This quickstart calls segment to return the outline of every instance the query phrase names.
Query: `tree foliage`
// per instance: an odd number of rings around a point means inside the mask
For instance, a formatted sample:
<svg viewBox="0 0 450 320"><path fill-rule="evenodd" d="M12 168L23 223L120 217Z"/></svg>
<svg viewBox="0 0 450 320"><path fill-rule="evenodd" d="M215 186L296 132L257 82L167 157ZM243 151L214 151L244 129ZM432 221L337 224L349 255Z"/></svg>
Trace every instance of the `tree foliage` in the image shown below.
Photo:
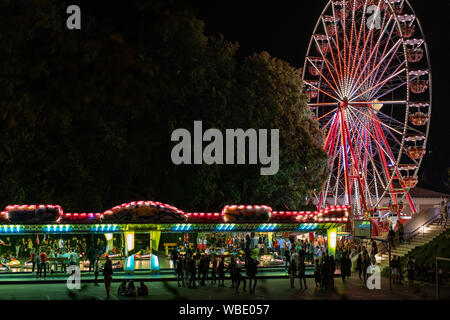
<svg viewBox="0 0 450 320"><path fill-rule="evenodd" d="M204 23L196 18L189 7L176 1L128 1L126 6L113 2L93 1L82 4L82 31L73 31L65 29L65 8L70 4L59 0L4 1L0 2L0 144L0 205L15 203L58 203L68 211L104 210L119 203L136 200L156 200L169 203L187 210L217 210L226 203L265 203L274 207L297 208L305 203L305 198L313 189L320 188L324 178L326 155L321 147L322 137L317 122L311 120L299 70L265 52L240 60L235 56L239 46L220 37L207 36L204 31ZM205 128L280 129L280 170L276 176L259 176L259 166L175 166L170 159L172 131L177 128L191 129L195 120L202 120Z"/></svg>

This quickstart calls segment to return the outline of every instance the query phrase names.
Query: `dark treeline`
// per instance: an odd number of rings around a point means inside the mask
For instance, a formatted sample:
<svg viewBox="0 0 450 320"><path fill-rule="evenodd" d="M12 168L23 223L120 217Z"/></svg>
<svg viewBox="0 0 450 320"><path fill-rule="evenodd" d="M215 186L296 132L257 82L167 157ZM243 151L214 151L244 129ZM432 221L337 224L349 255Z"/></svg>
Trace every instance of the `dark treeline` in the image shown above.
<svg viewBox="0 0 450 320"><path fill-rule="evenodd" d="M121 203L136 200L153 200L166 202L185 210L219 210L224 204L237 203L267 204L277 208L300 208L311 190L322 187L326 166L326 155L321 147L323 137L315 121L311 120L300 72L283 61L272 57L266 52L256 53L246 58L237 58L238 44L204 34L204 22L197 19L188 5L175 1L86 1L80 3L82 11L82 30L72 31L66 28L66 8L71 3L55 0L13 0L0 3L0 207L13 203L58 203L67 211L101 211ZM202 120L204 128L280 129L280 170L276 176L260 176L260 165L245 166L174 166L169 156L175 143L170 141L172 131L177 128L192 130L194 120Z"/></svg>

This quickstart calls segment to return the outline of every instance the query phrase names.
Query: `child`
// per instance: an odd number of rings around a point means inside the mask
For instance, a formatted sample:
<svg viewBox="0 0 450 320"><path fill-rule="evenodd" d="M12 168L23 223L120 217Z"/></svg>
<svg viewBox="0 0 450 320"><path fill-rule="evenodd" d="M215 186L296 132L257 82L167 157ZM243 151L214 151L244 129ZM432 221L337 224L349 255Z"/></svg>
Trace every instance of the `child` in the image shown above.
<svg viewBox="0 0 450 320"><path fill-rule="evenodd" d="M148 296L149 290L148 292L148 287L144 284L141 280L140 285L138 288L138 296L143 297L144 297Z"/></svg>

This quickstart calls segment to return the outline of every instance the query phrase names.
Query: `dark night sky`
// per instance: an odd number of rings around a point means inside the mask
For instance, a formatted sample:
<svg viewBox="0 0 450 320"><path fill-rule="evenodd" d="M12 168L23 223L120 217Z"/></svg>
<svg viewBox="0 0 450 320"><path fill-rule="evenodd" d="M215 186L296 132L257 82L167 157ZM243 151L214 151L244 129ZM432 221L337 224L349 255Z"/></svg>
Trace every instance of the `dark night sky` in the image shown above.
<svg viewBox="0 0 450 320"><path fill-rule="evenodd" d="M198 17L205 21L207 33L212 35L223 34L226 39L239 42L240 46L240 55L244 56L264 50L268 51L271 55L285 60L295 67L302 67L307 48L308 42L316 22L327 1L323 0L299 1L274 1L269 3L252 0L202 1L194 2ZM450 165L448 148L450 139L449 120L450 116L448 99L450 70L449 63L450 55L448 43L448 14L450 10L450 1L411 0L410 2L422 23L430 50L433 76L433 104L432 119L429 140L428 153L422 165L421 176L425 173L427 179L420 186L440 191L445 191L443 183L447 178L447 169Z"/></svg>

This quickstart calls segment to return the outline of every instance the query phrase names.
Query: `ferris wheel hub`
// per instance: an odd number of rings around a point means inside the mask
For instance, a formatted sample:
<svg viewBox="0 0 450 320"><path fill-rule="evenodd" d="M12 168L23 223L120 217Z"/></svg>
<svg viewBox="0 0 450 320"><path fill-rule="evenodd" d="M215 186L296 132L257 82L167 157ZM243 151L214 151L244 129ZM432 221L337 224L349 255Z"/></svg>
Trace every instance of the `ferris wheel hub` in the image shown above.
<svg viewBox="0 0 450 320"><path fill-rule="evenodd" d="M349 103L348 99L346 96L341 103L340 101L340 107L343 108L343 109L348 107Z"/></svg>

